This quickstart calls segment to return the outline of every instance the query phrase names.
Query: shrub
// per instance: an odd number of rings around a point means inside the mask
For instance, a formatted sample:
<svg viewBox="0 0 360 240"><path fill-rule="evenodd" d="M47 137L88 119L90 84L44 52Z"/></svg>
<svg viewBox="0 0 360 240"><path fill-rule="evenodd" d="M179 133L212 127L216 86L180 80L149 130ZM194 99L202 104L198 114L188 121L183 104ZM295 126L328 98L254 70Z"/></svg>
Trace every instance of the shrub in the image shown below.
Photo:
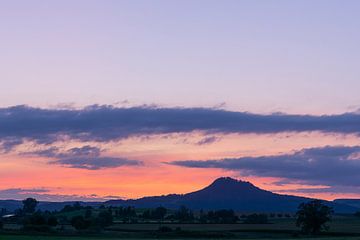
<svg viewBox="0 0 360 240"><path fill-rule="evenodd" d="M236 215L233 210L228 210L222 209L224 210L210 211L205 215L203 217L207 222L214 223L235 223L240 219Z"/></svg>
<svg viewBox="0 0 360 240"><path fill-rule="evenodd" d="M244 223L249 224L264 224L268 223L268 218L266 214L251 214L247 216L244 222Z"/></svg>
<svg viewBox="0 0 360 240"><path fill-rule="evenodd" d="M96 220L97 224L98 225L102 227L110 226L113 222L113 218L112 213L111 211L103 211L101 212L100 212Z"/></svg>
<svg viewBox="0 0 360 240"><path fill-rule="evenodd" d="M42 225L46 225L47 223L45 216L40 212L37 212L31 215L26 216L23 220L23 224L26 225L35 225L39 226Z"/></svg>
<svg viewBox="0 0 360 240"><path fill-rule="evenodd" d="M71 223L71 224L75 229L80 230L84 230L89 228L91 224L92 223L88 220L86 220L82 217L84 216L76 216L72 218Z"/></svg>
<svg viewBox="0 0 360 240"><path fill-rule="evenodd" d="M169 232L173 231L172 228L171 228L167 226L162 226L158 228L158 231L161 232Z"/></svg>
<svg viewBox="0 0 360 240"><path fill-rule="evenodd" d="M58 221L56 217L54 216L50 216L47 221L47 224L50 226L57 226L58 225Z"/></svg>
<svg viewBox="0 0 360 240"><path fill-rule="evenodd" d="M37 232L50 232L51 230L50 226L46 225L25 225L23 229L26 231Z"/></svg>
<svg viewBox="0 0 360 240"><path fill-rule="evenodd" d="M92 215L92 210L90 209L86 209L85 214L85 218L90 218Z"/></svg>
<svg viewBox="0 0 360 240"><path fill-rule="evenodd" d="M186 207L185 206L181 206L176 212L174 215L175 219L179 220L181 222L193 221L194 220L194 216L192 211Z"/></svg>

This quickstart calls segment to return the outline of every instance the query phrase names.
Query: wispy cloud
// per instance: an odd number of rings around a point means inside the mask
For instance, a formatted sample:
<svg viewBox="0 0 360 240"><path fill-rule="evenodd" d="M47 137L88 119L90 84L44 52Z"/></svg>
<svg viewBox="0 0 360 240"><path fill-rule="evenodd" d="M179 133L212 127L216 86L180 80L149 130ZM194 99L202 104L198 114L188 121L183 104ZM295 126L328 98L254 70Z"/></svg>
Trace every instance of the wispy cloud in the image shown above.
<svg viewBox="0 0 360 240"><path fill-rule="evenodd" d="M5 138L0 140L0 152L4 153L8 153L12 151L15 147L23 143L23 140L21 138L13 137L5 137Z"/></svg>
<svg viewBox="0 0 360 240"><path fill-rule="evenodd" d="M208 136L210 137L206 137L197 142L196 144L201 146L202 145L206 145L214 143L220 140L220 138L213 136Z"/></svg>

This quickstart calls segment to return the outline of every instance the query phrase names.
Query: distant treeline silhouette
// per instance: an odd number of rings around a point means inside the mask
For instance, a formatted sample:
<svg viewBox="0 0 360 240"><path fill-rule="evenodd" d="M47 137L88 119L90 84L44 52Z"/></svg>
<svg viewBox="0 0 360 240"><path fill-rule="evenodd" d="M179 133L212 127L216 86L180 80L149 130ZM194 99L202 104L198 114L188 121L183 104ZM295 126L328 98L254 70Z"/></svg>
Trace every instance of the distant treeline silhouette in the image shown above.
<svg viewBox="0 0 360 240"><path fill-rule="evenodd" d="M4 209L1 210L2 217L0 223L0 229L4 227L4 223L14 223L22 227L21 229L27 231L37 231L41 232L56 231L64 231L66 226L71 226L78 231L83 231L87 230L96 231L101 231L107 227L117 223L187 223L210 224L233 224L237 223L252 224L265 224L269 223L269 218L289 217L296 217L296 224L301 228L304 233L315 234L327 229L326 223L330 221L333 210L318 200L300 204L298 212L292 216L288 214L272 213L268 215L259 213L237 215L232 209L226 209L207 211L201 210L195 213L190 209L185 206L181 206L178 210L168 209L161 206L150 209L137 209L131 206L115 207L102 205L96 208L89 206L82 206L78 201L72 205L66 205L59 211L46 211L36 210L38 203L37 199L28 198L22 201L23 205L21 209L16 210L14 214L4 215L8 212ZM359 211L355 216L360 216Z"/></svg>

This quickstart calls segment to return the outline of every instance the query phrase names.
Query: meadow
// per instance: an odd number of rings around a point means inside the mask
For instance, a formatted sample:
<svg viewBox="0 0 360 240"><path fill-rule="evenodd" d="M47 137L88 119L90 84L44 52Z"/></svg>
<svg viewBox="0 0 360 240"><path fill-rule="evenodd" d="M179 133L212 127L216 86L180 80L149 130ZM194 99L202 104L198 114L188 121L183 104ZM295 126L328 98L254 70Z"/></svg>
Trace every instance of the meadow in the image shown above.
<svg viewBox="0 0 360 240"><path fill-rule="evenodd" d="M66 237L46 236L13 236L9 235L7 236L0 236L0 240L65 240L69 239L74 240L87 240L91 239L96 240L108 240L109 238L97 237ZM358 237L334 237L328 238L329 237L323 239L326 240L359 240L360 238ZM304 239L309 240L317 240L320 238L318 237L316 238L285 238L282 240L291 240L295 239L300 240ZM145 238L139 238L137 239L132 239L135 240L142 240ZM247 239L250 240L254 240L258 238L253 238L251 239ZM269 238L267 239L262 239L265 240L269 240L274 238ZM111 239L117 239L115 238L110 238ZM200 238L195 238L198 239Z"/></svg>
<svg viewBox="0 0 360 240"><path fill-rule="evenodd" d="M268 224L244 224L240 223L234 224L207 224L191 223L187 224L183 223L122 223L116 222L112 225L108 227L100 234L86 234L62 236L50 236L45 235L41 236L31 235L0 235L0 240L60 240L71 239L75 240L92 239L96 240L111 239L203 239L285 239L317 239L342 240L360 240L360 219L352 216L335 216L329 226L329 231L323 235L315 238L307 237L298 235L299 228L296 227L295 218L271 218ZM172 231L158 232L161 226L171 230Z"/></svg>

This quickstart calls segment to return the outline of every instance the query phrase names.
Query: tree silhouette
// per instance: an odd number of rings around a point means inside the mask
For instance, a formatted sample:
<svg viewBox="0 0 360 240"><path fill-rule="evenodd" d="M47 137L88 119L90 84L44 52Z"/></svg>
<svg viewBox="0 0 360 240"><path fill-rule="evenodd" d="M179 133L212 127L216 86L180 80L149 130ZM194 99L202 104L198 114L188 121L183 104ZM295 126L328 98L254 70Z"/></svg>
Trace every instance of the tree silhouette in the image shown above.
<svg viewBox="0 0 360 240"><path fill-rule="evenodd" d="M165 216L167 212L167 209L161 206L159 207L158 207L154 210L152 214L153 214L153 218L156 219L162 220Z"/></svg>
<svg viewBox="0 0 360 240"><path fill-rule="evenodd" d="M251 214L247 216L244 222L244 223L249 224L264 224L268 223L268 218L266 214L258 214L254 213L256 214Z"/></svg>
<svg viewBox="0 0 360 240"><path fill-rule="evenodd" d="M90 209L86 209L85 214L85 218L90 218L92 215L92 210Z"/></svg>
<svg viewBox="0 0 360 240"><path fill-rule="evenodd" d="M175 217L175 218L181 222L187 221L191 221L194 220L194 216L192 211L186 207L185 206L181 206L177 212L176 210Z"/></svg>
<svg viewBox="0 0 360 240"><path fill-rule="evenodd" d="M83 230L89 228L91 224L91 222L83 218L83 216L74 216L71 220L71 224L75 229L79 230Z"/></svg>
<svg viewBox="0 0 360 240"><path fill-rule="evenodd" d="M37 205L38 203L38 201L36 199L32 198L28 198L22 201L23 205L23 210L25 214L34 213Z"/></svg>
<svg viewBox="0 0 360 240"><path fill-rule="evenodd" d="M101 211L98 215L98 216L96 220L98 225L102 227L110 226L113 222L113 219L112 212L108 210L103 210L105 211Z"/></svg>
<svg viewBox="0 0 360 240"><path fill-rule="evenodd" d="M299 205L298 210L296 214L297 218L296 222L297 226L301 227L302 231L309 234L316 234L323 230L327 230L328 228L326 225L327 222L331 220L331 216L333 213L333 209L325 205L319 200L314 200L307 203L303 203Z"/></svg>

